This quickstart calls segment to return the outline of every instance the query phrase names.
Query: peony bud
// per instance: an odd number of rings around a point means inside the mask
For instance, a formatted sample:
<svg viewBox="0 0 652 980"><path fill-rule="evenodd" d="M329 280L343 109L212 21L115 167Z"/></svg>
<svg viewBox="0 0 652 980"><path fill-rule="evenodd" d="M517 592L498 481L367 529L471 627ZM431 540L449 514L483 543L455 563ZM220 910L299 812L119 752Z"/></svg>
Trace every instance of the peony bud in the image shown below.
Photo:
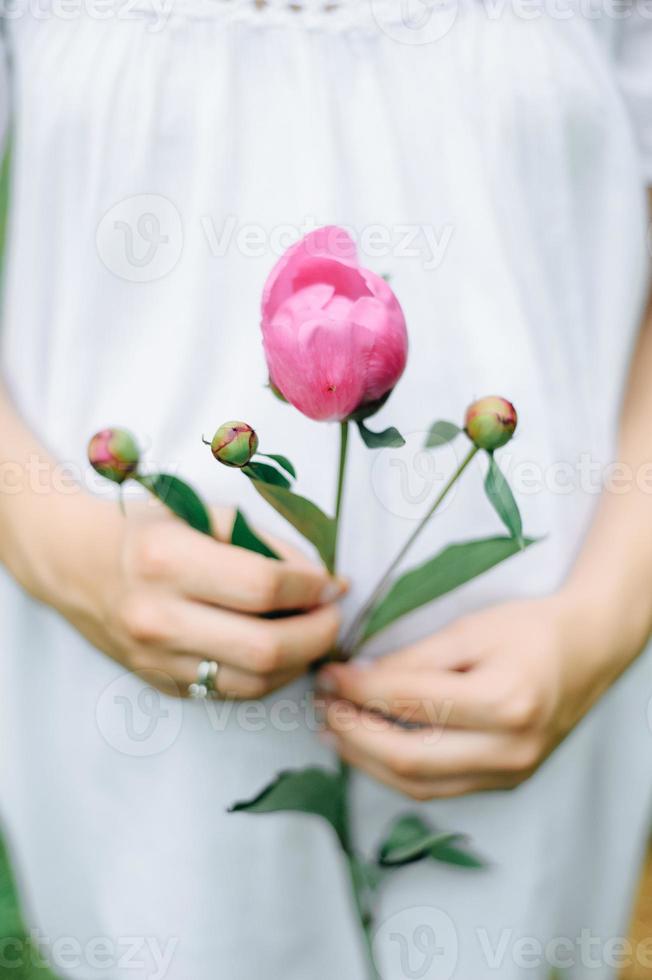
<svg viewBox="0 0 652 980"><path fill-rule="evenodd" d="M259 443L258 437L252 427L242 421L231 421L225 423L218 428L211 443L211 450L215 459L227 466L242 468L247 465L257 451Z"/></svg>
<svg viewBox="0 0 652 980"><path fill-rule="evenodd" d="M102 476L119 484L136 473L139 462L139 448L131 433L123 429L105 429L95 434L89 442L88 451L88 459L95 470Z"/></svg>
<svg viewBox="0 0 652 980"><path fill-rule="evenodd" d="M271 384L296 408L312 419L340 421L354 417L367 417L383 403L399 380L406 366L408 342L404 316L398 300L387 282L359 264L354 242L342 228L324 227L308 235L288 250L277 263L267 280L262 299L262 332Z"/></svg>
<svg viewBox="0 0 652 980"><path fill-rule="evenodd" d="M465 432L477 448L492 452L506 444L512 437L517 425L517 414L513 405L504 398L496 396L487 396L473 403L467 410L465 420Z"/></svg>

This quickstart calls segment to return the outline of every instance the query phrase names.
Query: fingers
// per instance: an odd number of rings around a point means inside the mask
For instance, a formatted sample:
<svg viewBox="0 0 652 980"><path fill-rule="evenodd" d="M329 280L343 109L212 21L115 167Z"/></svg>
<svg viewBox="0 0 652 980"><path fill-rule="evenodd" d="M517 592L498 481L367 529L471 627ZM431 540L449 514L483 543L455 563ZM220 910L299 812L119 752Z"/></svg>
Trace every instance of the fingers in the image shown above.
<svg viewBox="0 0 652 980"><path fill-rule="evenodd" d="M233 700L258 700L294 681L301 674L295 671L280 671L267 675L259 675L239 669L218 661L219 667L215 683L215 692L219 698ZM187 697L189 686L197 681L199 667L202 661L193 655L171 654L159 660L161 669L173 678L176 689L174 694Z"/></svg>
<svg viewBox="0 0 652 980"><path fill-rule="evenodd" d="M488 790L511 789L529 777L541 761L541 749L536 741L492 733L422 729L418 731L406 731L387 719L359 709L349 702L331 701L327 703L326 721L327 731L335 738L335 748L343 759L384 783L416 799L425 800Z"/></svg>
<svg viewBox="0 0 652 980"><path fill-rule="evenodd" d="M477 775L436 780L419 780L398 775L388 767L371 758L355 748L341 743L336 738L334 747L342 759L350 765L366 773L372 778L407 796L419 801L450 798L477 792L507 788L505 781L493 776Z"/></svg>
<svg viewBox="0 0 652 980"><path fill-rule="evenodd" d="M143 526L134 547L133 563L137 577L146 583L166 586L192 599L244 612L260 614L273 611L307 609L333 601L346 591L346 582L330 577L321 567L298 561L276 561L218 541L190 530L182 525L171 522L165 525Z"/></svg>
<svg viewBox="0 0 652 980"><path fill-rule="evenodd" d="M416 731L405 731L386 719L358 709L347 702L332 701L327 704L326 719L328 730L335 735L342 752L354 753L377 766L382 766L396 777L419 782L482 775L495 775L497 771L516 772L522 761L517 751L516 739L491 733L423 729Z"/></svg>
<svg viewBox="0 0 652 980"><path fill-rule="evenodd" d="M326 605L304 614L273 620L266 620L205 605L168 597L161 598L157 593L142 596L123 610L123 624L131 641L142 647L173 653L186 653L202 659L214 660L250 673L269 675L296 671L303 672L309 664L330 652L336 643L341 615L335 605Z"/></svg>
<svg viewBox="0 0 652 980"><path fill-rule="evenodd" d="M394 657L366 666L332 664L319 673L318 685L327 694L353 702L357 706L391 716L403 723L419 723L434 727L445 726L476 730L501 731L504 726L498 715L491 687L485 683L481 671L458 672L431 667L417 670L405 668L400 658Z"/></svg>
<svg viewBox="0 0 652 980"><path fill-rule="evenodd" d="M382 658L383 665L391 666L397 664L409 669L438 668L444 670L465 670L477 662L481 655L485 637L482 632L478 632L473 628L473 617L466 617L461 620L456 620L436 633L401 649Z"/></svg>

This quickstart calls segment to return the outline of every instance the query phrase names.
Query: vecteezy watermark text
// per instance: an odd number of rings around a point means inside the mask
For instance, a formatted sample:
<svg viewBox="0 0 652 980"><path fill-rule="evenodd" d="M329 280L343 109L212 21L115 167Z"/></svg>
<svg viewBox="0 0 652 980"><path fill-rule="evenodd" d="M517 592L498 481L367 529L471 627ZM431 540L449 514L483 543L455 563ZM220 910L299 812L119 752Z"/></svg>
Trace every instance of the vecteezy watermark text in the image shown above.
<svg viewBox="0 0 652 980"><path fill-rule="evenodd" d="M336 237L342 230L356 243L360 254L370 261L388 258L420 260L426 271L440 268L453 239L455 226L447 222L438 227L424 223L405 223L385 224L377 222L360 227L339 225L333 232ZM236 215L229 215L219 224L208 214L199 219L211 253L214 258L221 258L234 249L244 257L261 258L269 255L280 257L291 245L320 226L315 217L307 217L299 224L284 223L268 228L261 224L241 222ZM310 243L304 245L309 252Z"/></svg>
<svg viewBox="0 0 652 980"><path fill-rule="evenodd" d="M28 17L39 22L51 20L68 22L80 20L82 18L102 22L111 20L122 22L141 20L146 22L146 30L150 33L157 33L165 28L173 11L175 0L0 0L0 13L6 21L17 21Z"/></svg>
<svg viewBox="0 0 652 980"><path fill-rule="evenodd" d="M219 219L209 213L199 213L192 219L183 215L174 202L161 194L138 194L122 199L111 206L101 217L96 231L96 249L101 262L115 276L129 282L140 283L154 282L170 274L178 265L187 242L194 235L210 257L216 261L234 253L246 259L279 258L292 245L324 224L314 216L306 216L297 223L268 224L243 220L235 214L228 214ZM331 254L351 246L348 237L355 242L362 260L373 264L389 260L418 262L427 272L441 268L454 239L455 226L449 221L438 225L423 223L393 223L373 222L360 227L339 225L324 230L319 240L322 248L326 237ZM303 244L308 254L312 244L308 241Z"/></svg>
<svg viewBox="0 0 652 980"><path fill-rule="evenodd" d="M62 973L74 970L105 970L107 976L114 975L116 971L138 971L138 976L146 980L165 980L179 944L179 938L171 938L164 943L156 937L132 936L113 937L95 936L84 942L73 936L49 937L37 929L32 929L27 936L0 938L0 974L10 976L14 970L22 976L25 970L36 971L43 968L44 961Z"/></svg>
<svg viewBox="0 0 652 980"><path fill-rule="evenodd" d="M541 976L541 971L562 971L568 969L587 971L609 970L621 971L639 967L644 970L652 970L652 937L647 937L635 943L623 936L606 936L595 933L588 927L581 928L576 935L560 935L544 937L519 932L516 928L506 927L496 931L483 926L465 928L462 923L456 923L450 914L437 907L420 906L405 908L379 923L373 939L374 949L382 980L427 980L431 977L441 980L450 980L466 956L470 963L482 965L483 975L488 969L498 977L504 975L507 966L516 967L520 974Z"/></svg>

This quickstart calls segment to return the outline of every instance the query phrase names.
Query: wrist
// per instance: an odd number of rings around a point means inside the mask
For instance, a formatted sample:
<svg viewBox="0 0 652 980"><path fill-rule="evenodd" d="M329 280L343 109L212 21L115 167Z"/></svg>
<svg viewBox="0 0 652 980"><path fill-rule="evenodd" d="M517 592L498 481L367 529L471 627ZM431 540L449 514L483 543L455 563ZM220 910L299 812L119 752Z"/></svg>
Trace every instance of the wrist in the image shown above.
<svg viewBox="0 0 652 980"><path fill-rule="evenodd" d="M91 604L90 594L95 574L89 574L92 567L99 575L102 562L106 560L112 545L119 540L117 522L122 520L115 502L102 502L79 489L75 493L65 494L49 493L40 498L28 501L18 514L6 563L16 579L32 597L52 607L67 616L76 612L85 612Z"/></svg>
<svg viewBox="0 0 652 980"><path fill-rule="evenodd" d="M644 590L630 590L624 585L608 582L601 586L593 579L586 581L572 577L553 597L564 638L563 648L570 652L570 659L601 689L610 685L640 653L649 639L651 618L650 601Z"/></svg>

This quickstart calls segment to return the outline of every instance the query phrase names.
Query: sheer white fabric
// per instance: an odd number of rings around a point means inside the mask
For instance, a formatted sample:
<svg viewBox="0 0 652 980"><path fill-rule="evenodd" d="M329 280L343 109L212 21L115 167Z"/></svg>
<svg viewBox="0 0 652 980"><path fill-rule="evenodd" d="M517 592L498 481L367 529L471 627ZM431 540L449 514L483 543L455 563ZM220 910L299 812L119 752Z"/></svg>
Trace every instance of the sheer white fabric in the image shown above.
<svg viewBox="0 0 652 980"><path fill-rule="evenodd" d="M105 15L49 16L28 11L7 21L13 61L14 165L11 235L3 316L1 367L19 408L50 448L99 494L83 460L89 433L108 424L128 425L147 443L151 465L180 472L215 502L240 502L250 519L283 535L289 532L233 474L216 465L199 439L227 417L251 420L269 451L287 451L299 466L300 489L330 509L337 433L311 424L269 396L257 324L259 290L280 249L310 225L334 222L353 227L365 263L390 277L407 313L412 350L406 377L378 420L409 435L405 452L371 454L353 443L341 567L354 581L347 617L406 536L438 485L421 450L424 429L437 417L459 418L471 398L495 391L513 398L521 415L520 435L500 456L522 502L526 529L546 541L436 606L397 626L371 648L377 655L433 631L458 615L507 597L541 594L559 585L576 553L598 497L595 470L611 460L619 403L648 283L644 172L650 173L649 30L644 21L609 25L583 16L523 18L508 6L495 18L482 3L441 4L432 17L404 19L397 5L347 4L334 9L190 0L159 12L142 1L138 7L103 7ZM198 704L151 700L143 684L94 650L49 610L36 606L5 577L0 580L0 805L7 824L28 914L60 972L82 980L107 976L87 950L93 936L112 941L111 980L153 980L157 951L172 951L165 980L333 980L364 980L364 963L343 866L329 830L310 818L282 815L266 819L226 815L229 804L256 792L281 768L334 761L312 733L306 681L267 700L261 718L225 704L210 715ZM528 784L517 791L423 805L436 825L469 833L492 864L479 876L432 864L408 868L391 879L382 895L380 944L386 980L401 980L423 967L418 926L433 928L453 980L549 980L550 960L588 929L604 941L624 933L638 862L649 825L652 772L648 715L652 662L644 655ZM415 554L415 562L449 541L500 531L473 472ZM356 839L370 853L405 800L358 776L353 783ZM515 944L522 936L563 945L526 968ZM574 945L573 980L611 978L608 956L592 968ZM53 940L73 936L86 952L58 961ZM135 964L126 960L126 937L142 937ZM438 476L455 464L453 448L437 456Z"/></svg>

